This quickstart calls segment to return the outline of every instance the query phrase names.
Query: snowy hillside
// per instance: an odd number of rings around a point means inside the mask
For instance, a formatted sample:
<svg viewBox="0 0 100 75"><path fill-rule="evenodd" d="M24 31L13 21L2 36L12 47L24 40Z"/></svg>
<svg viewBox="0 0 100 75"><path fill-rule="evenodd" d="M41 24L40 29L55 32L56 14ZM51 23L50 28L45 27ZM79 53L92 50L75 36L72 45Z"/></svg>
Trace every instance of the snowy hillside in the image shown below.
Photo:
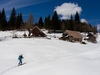
<svg viewBox="0 0 100 75"><path fill-rule="evenodd" d="M97 41L98 39L98 43L96 44L91 43L87 43L86 45L78 43L72 43L65 41L59 40L56 38L54 38L51 36L56 35L57 35L57 37L61 36L61 34L48 34L51 39L41 38L23 38L13 39L8 36L12 36L11 30L7 32L0 32L1 41L0 42L0 75L100 75L100 36L98 36ZM24 57L23 62L25 62L27 63L23 65L18 67L17 65L18 63L18 56L21 54L23 54ZM21 35L24 33L22 32L18 32L15 34ZM2 38L5 37L5 39Z"/></svg>

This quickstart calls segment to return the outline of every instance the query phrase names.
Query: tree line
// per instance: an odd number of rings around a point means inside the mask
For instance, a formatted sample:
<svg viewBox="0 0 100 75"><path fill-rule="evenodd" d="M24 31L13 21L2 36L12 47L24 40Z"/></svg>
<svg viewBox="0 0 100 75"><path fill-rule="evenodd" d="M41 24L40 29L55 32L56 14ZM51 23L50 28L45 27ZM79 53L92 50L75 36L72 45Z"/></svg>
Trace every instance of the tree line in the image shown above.
<svg viewBox="0 0 100 75"><path fill-rule="evenodd" d="M95 25L93 26L90 24L84 23L86 22L82 23L80 22L80 18L78 12L76 12L75 17L75 18L74 20L72 15L71 14L70 19L62 20L59 19L56 11L55 11L52 18L51 18L49 14L48 17L45 18L44 22L43 24L42 17L40 17L38 24L38 25L40 28L44 28L50 30L54 30L55 33L57 31L55 30L60 30L64 31L67 30L71 30L83 32L92 32L97 33L97 27Z"/></svg>
<svg viewBox="0 0 100 75"><path fill-rule="evenodd" d="M23 24L22 13L18 13L17 17L16 14L15 8L13 8L11 13L9 21L7 23L4 7L2 11L0 11L0 30L4 30L2 31L7 30L9 30L20 29L22 22Z"/></svg>
<svg viewBox="0 0 100 75"><path fill-rule="evenodd" d="M18 13L17 17L16 14L15 8L13 8L11 13L9 21L7 23L4 7L2 11L0 11L0 30L7 30L22 29L28 29L29 33L30 31L30 29L34 26L38 26L40 28L44 28L49 30L53 30L51 31L56 32L56 30L63 30L61 31L69 30L73 30L83 32L92 32L97 33L97 27L95 25L93 26L89 24L85 23L81 23L80 20L80 18L78 12L76 12L75 17L73 20L73 15L70 16L70 19L62 20L60 20L58 16L56 10L54 13L52 17L51 18L49 14L46 18L45 16L45 20L43 21L42 17L40 17L38 23L34 23L34 17L31 12L30 14L27 21L25 22L24 22L22 17L22 13Z"/></svg>

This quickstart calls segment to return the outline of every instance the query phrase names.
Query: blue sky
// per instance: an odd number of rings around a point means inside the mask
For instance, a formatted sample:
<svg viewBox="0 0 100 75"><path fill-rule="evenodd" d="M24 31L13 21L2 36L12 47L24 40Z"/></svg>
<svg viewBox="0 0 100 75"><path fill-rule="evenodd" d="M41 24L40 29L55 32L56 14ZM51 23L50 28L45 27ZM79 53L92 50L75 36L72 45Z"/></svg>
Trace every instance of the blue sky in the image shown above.
<svg viewBox="0 0 100 75"><path fill-rule="evenodd" d="M0 10L2 10L4 8L6 12L6 16L8 21L10 15L13 8L14 6L16 10L16 12L17 14L21 12L22 12L23 18L25 20L27 20L30 13L32 12L33 15L36 21L38 21L40 16L44 19L46 17L50 14L51 18L53 16L54 10L56 10L59 16L59 19L65 19L69 18L71 12L72 13L74 17L76 11L78 11L80 14L80 20L82 19L86 21L90 24L92 25L96 25L100 26L100 0L0 0Z"/></svg>

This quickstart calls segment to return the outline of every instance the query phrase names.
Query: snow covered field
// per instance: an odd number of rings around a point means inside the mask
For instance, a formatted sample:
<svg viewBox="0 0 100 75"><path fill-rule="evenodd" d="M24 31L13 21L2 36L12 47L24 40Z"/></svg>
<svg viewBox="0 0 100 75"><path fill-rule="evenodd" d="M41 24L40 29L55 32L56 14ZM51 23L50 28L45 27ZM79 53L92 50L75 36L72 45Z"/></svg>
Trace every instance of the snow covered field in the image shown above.
<svg viewBox="0 0 100 75"><path fill-rule="evenodd" d="M13 39L9 37L9 38L4 39L0 40L0 75L100 75L100 37L99 35L97 39L98 43L97 44L89 43L86 44L86 45L78 43L71 43L66 41L58 40L57 38L53 38L53 36L50 41L50 39L40 38L23 38ZM21 54L23 54L24 57L23 62L26 62L26 64L21 66L17 67L18 61L18 56ZM7 36L12 36L11 30L6 32L0 32L0 36L1 38ZM18 36L19 34L21 35L24 33L22 32L17 32ZM51 34L51 35L55 35L57 34ZM58 36L62 36L58 34L57 35ZM50 37L50 33L49 35Z"/></svg>

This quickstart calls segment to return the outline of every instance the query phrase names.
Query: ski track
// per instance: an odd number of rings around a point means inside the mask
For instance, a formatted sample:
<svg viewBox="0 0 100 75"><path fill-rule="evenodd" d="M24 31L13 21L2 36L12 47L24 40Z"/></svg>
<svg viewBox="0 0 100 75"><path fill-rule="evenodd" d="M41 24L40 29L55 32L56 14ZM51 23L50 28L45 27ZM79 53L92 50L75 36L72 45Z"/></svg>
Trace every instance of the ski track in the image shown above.
<svg viewBox="0 0 100 75"><path fill-rule="evenodd" d="M12 67L8 69L1 72L0 75L2 75L7 72L17 67L18 66L13 66L15 67Z"/></svg>
<svg viewBox="0 0 100 75"><path fill-rule="evenodd" d="M66 60L73 58L75 58L81 55L82 54L83 54L85 53L81 53L79 54L74 54L67 57L65 56L60 57L59 59L61 60L68 59ZM12 70L13 69L17 68L18 67L22 67L26 65L27 65L25 61L25 64L20 66L15 66L8 69L0 73L0 75L3 75L4 73L8 73L7 72ZM40 59L37 60L37 61L34 60L27 63L29 64L30 63L34 63L34 61L36 62L39 61ZM57 61L56 59L55 61ZM48 62L50 62L49 60ZM64 58L65 57L67 58ZM54 60L53 61L54 63ZM47 63L47 62L46 61L46 63Z"/></svg>

